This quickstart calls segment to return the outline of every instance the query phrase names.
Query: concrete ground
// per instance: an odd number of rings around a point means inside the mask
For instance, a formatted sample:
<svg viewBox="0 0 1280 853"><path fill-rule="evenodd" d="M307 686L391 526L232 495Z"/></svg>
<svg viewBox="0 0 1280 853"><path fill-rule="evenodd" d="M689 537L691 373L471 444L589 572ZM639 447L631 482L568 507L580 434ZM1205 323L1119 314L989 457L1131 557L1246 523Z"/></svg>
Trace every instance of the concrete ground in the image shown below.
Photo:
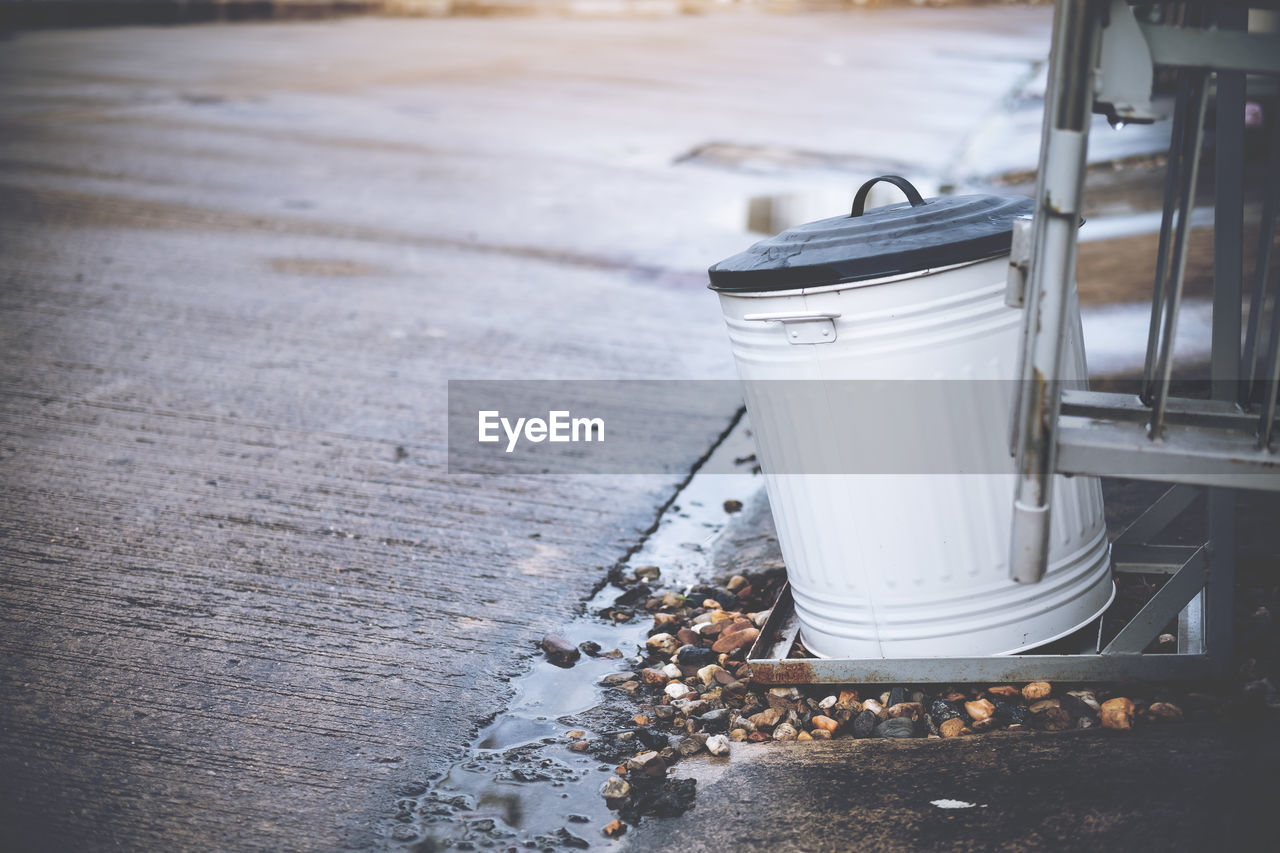
<svg viewBox="0 0 1280 853"><path fill-rule="evenodd" d="M1280 726L1273 721L1241 726L1197 723L1116 733L1095 730L1032 734L1004 733L955 740L851 741L770 744L746 760L685 762L679 774L700 779L697 806L681 817L643 824L630 836L628 849L726 849L824 851L865 850L1146 850L1189 851L1211 849L1274 850L1274 821L1269 811L1280 792L1275 766L1280 757Z"/></svg>
<svg viewBox="0 0 1280 853"><path fill-rule="evenodd" d="M706 266L757 239L746 228L752 198L834 190L843 197L875 173L903 170L926 185L960 181L995 146L1002 162L1031 165L989 132L1047 52L1049 10L1004 7L781 16L739 14L646 20L373 20L19 33L0 49L0 675L0 844L6 849L317 850L381 848L398 791L443 772L508 696L507 679L526 665L536 638L564 623L610 566L630 553L734 411L670 434L671 474L640 477L461 476L446 471L445 380L465 378L713 378L733 375L715 299L703 289ZM701 849L722 844L817 850L830 827L888 848L927 838L892 816L941 787L914 782L908 805L890 795L927 773L967 778L960 800L987 784L1012 797L1020 761L1115 767L1104 797L1135 827L1169 812L1169 799L1124 798L1172 752L1214 747L1204 780L1225 780L1273 755L1220 732L1181 741L1163 733L1129 741L1057 739L1024 761L1025 743L992 738L988 777L970 777L963 751L771 751L723 776L680 823L654 822L632 838L636 849ZM1014 837L960 816L926 837L944 848L964 830L969 847ZM1092 806L1082 777L1062 812L1087 820ZM1193 821L1200 784L1179 787L1178 816Z"/></svg>

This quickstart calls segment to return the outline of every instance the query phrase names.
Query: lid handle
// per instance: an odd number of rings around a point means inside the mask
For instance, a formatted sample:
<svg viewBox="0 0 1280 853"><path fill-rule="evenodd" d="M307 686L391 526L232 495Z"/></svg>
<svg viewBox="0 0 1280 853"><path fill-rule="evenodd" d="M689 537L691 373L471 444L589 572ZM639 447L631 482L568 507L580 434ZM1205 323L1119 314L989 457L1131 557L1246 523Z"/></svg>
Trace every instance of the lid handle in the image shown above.
<svg viewBox="0 0 1280 853"><path fill-rule="evenodd" d="M863 215L866 199L873 185L879 182L884 181L891 183L900 189L905 195L911 206L920 206L926 203L920 194L912 184L903 177L895 175L884 175L872 179L863 184L856 193L853 203L850 218Z"/></svg>

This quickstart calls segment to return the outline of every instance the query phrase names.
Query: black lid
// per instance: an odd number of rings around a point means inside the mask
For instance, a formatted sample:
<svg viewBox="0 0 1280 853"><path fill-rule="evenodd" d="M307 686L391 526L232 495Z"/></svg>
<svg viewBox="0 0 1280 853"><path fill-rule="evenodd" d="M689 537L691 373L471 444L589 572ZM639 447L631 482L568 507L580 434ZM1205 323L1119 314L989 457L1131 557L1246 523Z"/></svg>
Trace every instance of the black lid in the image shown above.
<svg viewBox="0 0 1280 853"><path fill-rule="evenodd" d="M719 292L740 293L796 289L878 278L997 256L1010 252L1013 219L1032 213L1033 200L1017 196L977 195L938 197L924 200L911 184L899 176L886 175L867 182L857 192L850 215L815 221L785 231L709 268L710 288ZM866 197L873 183L889 181L904 191L909 201L863 212Z"/></svg>

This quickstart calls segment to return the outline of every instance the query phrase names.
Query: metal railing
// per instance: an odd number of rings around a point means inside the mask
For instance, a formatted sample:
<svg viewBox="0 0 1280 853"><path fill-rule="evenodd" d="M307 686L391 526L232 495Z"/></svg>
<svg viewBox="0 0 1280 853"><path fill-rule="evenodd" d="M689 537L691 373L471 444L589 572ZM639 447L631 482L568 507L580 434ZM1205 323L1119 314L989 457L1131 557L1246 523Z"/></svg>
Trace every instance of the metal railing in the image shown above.
<svg viewBox="0 0 1280 853"><path fill-rule="evenodd" d="M1275 413L1280 376L1280 311L1273 307L1267 337L1262 336L1280 180L1280 132L1273 121L1247 330L1243 328L1243 171L1246 74L1280 76L1280 38L1246 31L1246 7L1190 5L1179 26L1139 23L1122 0L1058 0L1055 11L1054 35L1026 290L1022 376L1027 390L1019 400L1012 429L1019 473L1011 547L1011 577L1023 583L1037 583L1045 572L1051 477L1056 473L1121 476L1202 486L1209 488L1209 522L1204 545L1185 555L1151 547L1142 558L1144 543L1129 538L1122 543L1137 563L1170 575L1158 593L1102 654L1138 655L1170 619L1194 606L1206 625L1177 657L1207 659L1217 675L1229 667L1234 546L1234 487L1280 490L1280 455L1276 454ZM1075 235L1084 180L1090 113L1103 111L1114 121L1150 121L1153 69L1173 69L1178 78L1143 375L1136 395L1063 389L1058 379L1075 266ZM1185 286L1190 223L1212 93L1216 94L1214 276L1210 400L1174 396L1173 351ZM1164 500L1185 507L1186 488L1171 491ZM1156 516L1170 522L1176 515L1156 507ZM1142 526L1148 541L1160 529Z"/></svg>

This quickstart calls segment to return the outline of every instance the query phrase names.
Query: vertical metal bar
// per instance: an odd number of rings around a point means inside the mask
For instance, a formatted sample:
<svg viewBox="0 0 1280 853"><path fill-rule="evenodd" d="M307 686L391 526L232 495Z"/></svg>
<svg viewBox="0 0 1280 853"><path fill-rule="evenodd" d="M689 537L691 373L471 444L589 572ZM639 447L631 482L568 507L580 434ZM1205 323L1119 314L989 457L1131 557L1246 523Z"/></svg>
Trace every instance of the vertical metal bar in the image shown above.
<svg viewBox="0 0 1280 853"><path fill-rule="evenodd" d="M1165 178L1162 215L1157 254L1148 338L1140 396L1144 403L1150 405L1154 382L1156 355L1165 303L1166 283L1170 245L1180 174L1185 165L1186 144L1185 137L1186 114L1191 96L1191 73L1180 69Z"/></svg>
<svg viewBox="0 0 1280 853"><path fill-rule="evenodd" d="M1210 565L1205 587L1205 633L1206 651L1210 658L1212 670L1215 678L1227 678L1233 670L1234 643L1233 626L1235 558L1235 491L1231 489L1215 488L1209 490L1208 515Z"/></svg>
<svg viewBox="0 0 1280 853"><path fill-rule="evenodd" d="M1214 289L1212 322L1211 373L1213 399L1230 400L1237 399L1241 345L1241 291L1243 272L1243 189L1245 74L1230 72L1217 75L1217 119L1215 175ZM1233 614L1236 547L1235 536L1235 491L1228 489L1209 490L1208 534L1210 549L1210 571L1206 589L1206 645L1215 677L1228 677L1233 667ZM1246 29L1249 10L1223 5L1215 10L1218 26L1223 29Z"/></svg>
<svg viewBox="0 0 1280 853"><path fill-rule="evenodd" d="M1280 391L1280 293L1278 293L1272 312L1269 346L1263 386L1262 405L1259 424L1258 444L1261 449L1268 450L1274 430L1276 415L1277 396Z"/></svg>
<svg viewBox="0 0 1280 853"><path fill-rule="evenodd" d="M1204 625L1204 592L1202 589L1187 605L1179 615L1177 639L1177 653L1182 654L1191 654L1198 655L1203 653L1204 645L1203 631Z"/></svg>
<svg viewBox="0 0 1280 853"><path fill-rule="evenodd" d="M1240 367L1241 387L1237 402L1242 406L1247 406L1252 399L1257 371L1257 351L1265 306L1277 212L1277 206L1280 201L1280 124L1272 124L1264 198L1259 231L1254 277L1251 290L1248 328ZM1275 346L1275 335L1273 331L1271 347Z"/></svg>
<svg viewBox="0 0 1280 853"><path fill-rule="evenodd" d="M1240 72L1219 72L1217 76L1215 188L1214 275L1211 358L1212 395L1214 399L1231 401L1238 397L1238 388L1241 340L1241 295L1243 276L1243 214L1245 75ZM1216 10L1217 22L1220 29L1244 29L1247 23L1247 9L1223 6Z"/></svg>
<svg viewBox="0 0 1280 853"><path fill-rule="evenodd" d="M1181 171L1178 204L1178 219L1169 271L1172 276L1172 285L1168 287L1168 303L1165 309L1156 371L1158 383L1152 405L1153 410L1147 433L1154 439L1161 435L1171 380L1173 346L1178 314L1184 287L1191 209L1193 208L1203 139L1204 119L1208 95L1208 73L1202 72L1192 81L1186 127L1190 150L1184 153L1188 160Z"/></svg>
<svg viewBox="0 0 1280 853"><path fill-rule="evenodd" d="M1032 342L1038 321L1039 292L1033 290L1028 263L1027 278L1023 284L1023 322L1018 339L1018 382L1014 388L1014 405L1010 413L1010 455L1016 457L1023 438L1023 425L1024 413L1027 408L1027 389L1032 378ZM1048 141L1061 97L1060 86L1057 86L1056 70L1061 50L1061 35L1066 7L1064 0L1057 0L1053 7L1053 33L1048 51L1048 80L1044 90L1044 113L1041 118L1041 142L1036 171L1036 198L1042 197L1044 178L1048 171ZM1044 215L1032 215L1031 256L1036 256L1044 242Z"/></svg>
<svg viewBox="0 0 1280 853"><path fill-rule="evenodd" d="M1101 16L1106 6L1098 0L1059 0L1056 4L1048 87L1055 95L1042 139L1036 194L1036 226L1027 297L1028 333L1024 353L1027 378L1019 404L1018 476L1012 523L1010 575L1016 582L1033 583L1043 578L1048 558L1051 483L1055 464L1061 369L1071 283L1074 277L1077 235Z"/></svg>

